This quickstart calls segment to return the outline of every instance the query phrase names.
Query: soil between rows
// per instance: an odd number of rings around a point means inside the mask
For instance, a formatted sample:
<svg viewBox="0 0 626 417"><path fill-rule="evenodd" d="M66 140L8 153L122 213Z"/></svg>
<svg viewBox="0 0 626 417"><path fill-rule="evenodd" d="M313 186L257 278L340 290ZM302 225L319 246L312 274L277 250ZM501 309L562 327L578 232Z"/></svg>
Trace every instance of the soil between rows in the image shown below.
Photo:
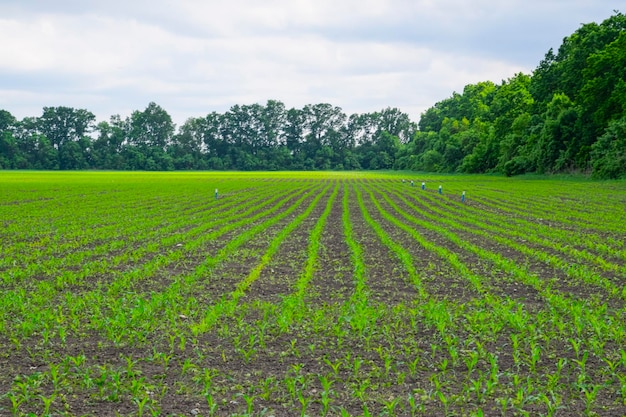
<svg viewBox="0 0 626 417"><path fill-rule="evenodd" d="M307 316L284 333L272 319L272 307L290 291L304 264L307 239L325 205L323 198L313 212L287 239L258 279L249 289L237 311L194 339L187 326L188 318L181 318L177 326L188 339L186 347L182 347L180 335L172 342L168 330L151 332L144 343L114 344L102 334L94 331L71 333L64 344L58 338L43 344L40 333L24 339L19 347L5 336L0 337L0 368L8 371L0 379L0 393L8 392L14 384L14 376L45 375L37 392L45 396L53 394L49 363L60 363L69 356L85 355L85 365L69 376L52 404L54 409L73 415L137 415L137 405L130 394L131 376L125 373L122 380L126 388L117 400L100 395L97 385L87 388L80 379L86 368L96 376L102 366L123 371L131 357L136 363L136 371L154 388L148 396L159 404L161 415L209 415L200 379L204 368L215 372L212 389L221 416L246 412L246 395L257 395L254 404L257 416L266 408L273 417L299 415L299 400L290 396L287 380L300 375L306 386L302 391L311 400L307 413L314 416L323 414L321 375L334 381L333 405L342 406L353 415L362 415L365 400L372 415L383 415L385 403L396 398L402 399L405 408L408 394L424 395L433 387L432 378L448 355L442 349L431 352L433 345L443 345L443 337L417 310L412 317L407 308L420 302L398 259L384 246L364 219L353 192L350 196L350 217L355 237L362 247L372 305L380 309L375 324L363 335L343 322L344 303L353 292L353 267L342 227L341 193L337 196L322 237L319 263L307 294ZM383 219L371 200L364 196L367 211L389 233L390 237L409 251L429 293L435 300L445 300L462 311L471 312L473 302L481 297L451 267L430 252L424 250L405 232ZM187 289L202 303L214 301L232 289L255 265L271 240L297 212L240 248L237 259L231 258L215 267L208 278ZM540 312L544 302L527 287L508 281L484 262L433 232L412 226L432 242L453 252L477 274L484 276L490 291L509 295L528 307L529 312ZM517 372L510 350L510 330L504 329L495 340L483 341L486 350L497 355L502 373L500 395L514 395L506 391L513 383L507 372ZM464 364L453 365L443 381L447 395L460 394L463 384L467 384ZM180 275L188 272L185 265L159 272L155 280L134 287L142 293L157 292L169 283L168 274ZM467 414L482 404L486 415L499 415L500 411L493 398L487 404L473 399L464 404L452 404L452 410L458 414ZM620 416L619 398L606 394L598 399L596 407L600 415ZM584 411L583 398L568 395L563 398L570 415L581 415ZM42 413L42 403L37 397L20 407L22 412ZM442 404L424 399L425 415L437 415L443 412ZM464 340L470 340L461 322L451 324L450 335ZM408 371L413 355L421 355L421 361L415 373L401 380L401 374ZM554 361L544 356L538 365L545 375L555 372ZM599 379L593 370L605 367L599 358L589 357L590 377ZM538 402L525 406L531 414L546 413L546 406ZM258 350L246 359L245 344L254 338ZM365 380L370 382L363 402L355 393ZM235 233L224 236L211 250L216 251L235 237ZM386 375L384 356L388 352L393 358L391 371ZM563 383L572 384L577 375L569 367ZM361 369L355 373L347 364L357 359L363 362ZM477 369L488 375L490 365L481 358ZM9 399L0 399L1 413L10 408ZM259 330L263 317L270 317L264 335ZM271 393L265 398L262 386L266 381ZM547 346L546 355L553 354L558 346ZM341 363L336 374L330 364ZM381 199L380 204L392 214L391 210ZM341 340L334 331L338 329L343 332ZM394 311L394 307L406 307L405 311ZM501 252L505 257L513 256L512 252ZM192 265L201 259L189 258ZM606 346L616 352L619 346ZM549 272L537 269L544 276Z"/></svg>

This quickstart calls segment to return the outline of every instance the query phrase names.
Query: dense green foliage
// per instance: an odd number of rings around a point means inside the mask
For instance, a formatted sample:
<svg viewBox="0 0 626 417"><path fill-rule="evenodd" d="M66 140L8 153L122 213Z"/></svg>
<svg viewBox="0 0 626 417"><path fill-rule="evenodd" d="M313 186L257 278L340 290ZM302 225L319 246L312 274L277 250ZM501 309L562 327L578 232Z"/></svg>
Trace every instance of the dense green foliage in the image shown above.
<svg viewBox="0 0 626 417"><path fill-rule="evenodd" d="M379 112L347 115L338 107L323 103L288 109L281 101L270 100L266 104L236 105L224 113L213 112L204 117L190 118L177 129L168 113L155 103L150 103L144 111L133 111L130 117L112 116L109 122L96 123L94 114L86 110L63 107L44 107L42 116L18 121L8 111L0 110L0 169L27 169L204 170L309 170L406 169L436 172L462 172L473 173L500 172L505 174L571 172L591 173L597 178L616 178L626 175L626 32L626 16L617 12L600 24L585 24L564 40L556 54L550 49L531 76L520 73L500 84L488 81L466 86L463 91L437 103L422 114L418 126L397 108L388 108Z"/></svg>
<svg viewBox="0 0 626 417"><path fill-rule="evenodd" d="M417 127L407 115L396 109L388 108L381 111L347 117L340 108L324 103L306 106L301 109L286 109L282 102L271 100L265 105L236 105L224 114L213 112L204 117L190 118L177 131L169 114L157 104L151 102L144 111L135 111L126 120L115 114L108 122L95 123L95 116L86 110L63 107L45 107L41 117L17 121L8 111L0 111L0 168L17 169L62 169L167 170L329 170L392 169L400 146L412 138Z"/></svg>
<svg viewBox="0 0 626 417"><path fill-rule="evenodd" d="M586 24L564 40L556 55L551 49L532 75L518 74L498 85L488 81L466 86L461 95L456 93L427 110L419 122L419 131L405 149L400 168L445 172L501 172L512 175L528 172L550 173L557 172L592 172L596 177L613 178L625 175L626 85L626 16L616 11L614 15L600 24Z"/></svg>

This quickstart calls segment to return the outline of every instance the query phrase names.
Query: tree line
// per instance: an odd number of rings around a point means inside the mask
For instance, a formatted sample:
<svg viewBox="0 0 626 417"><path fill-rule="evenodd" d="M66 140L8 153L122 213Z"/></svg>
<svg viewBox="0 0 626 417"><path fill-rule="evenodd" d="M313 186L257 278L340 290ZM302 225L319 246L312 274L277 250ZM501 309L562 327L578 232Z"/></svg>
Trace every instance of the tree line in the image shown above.
<svg viewBox="0 0 626 417"><path fill-rule="evenodd" d="M377 112L346 116L339 107L323 103L288 109L281 101L270 100L266 104L236 105L224 113L213 112L204 117L190 118L177 130L166 110L152 102L142 111L135 111L128 117L112 116L109 121L95 124L95 115L87 110L64 107L44 107L42 116L18 121L7 111L0 109L0 167L8 169L39 169L188 170L323 170L392 169L396 163L397 151L413 137L417 127L406 114L395 108L387 108Z"/></svg>
<svg viewBox="0 0 626 417"><path fill-rule="evenodd" d="M498 84L488 81L466 86L463 91L437 103L422 114L417 124L397 108L387 108L377 112L347 115L338 107L325 103L287 109L281 101L269 100L266 104L236 105L223 113L213 112L203 117L190 118L177 129L166 110L152 102L142 111L136 110L128 117L112 116L109 121L96 122L94 114L87 110L67 107L44 107L41 116L18 120L5 110L0 110L0 169L215 170L352 170L403 169L434 172L501 173L507 174L573 172L590 173L597 178L618 178L626 174L626 16L616 11L614 15L600 24L585 24L564 40L556 53L551 48L532 74L518 74Z"/></svg>
<svg viewBox="0 0 626 417"><path fill-rule="evenodd" d="M532 75L518 74L500 84L484 82L466 86L462 93L456 93L427 110L420 118L418 131L403 151L411 160L405 168L430 171L479 173L498 172L513 175L529 172L545 173L568 172L591 173L598 178L615 178L626 175L626 16L616 11L614 15L600 24L585 24L564 40L557 52L549 50Z"/></svg>

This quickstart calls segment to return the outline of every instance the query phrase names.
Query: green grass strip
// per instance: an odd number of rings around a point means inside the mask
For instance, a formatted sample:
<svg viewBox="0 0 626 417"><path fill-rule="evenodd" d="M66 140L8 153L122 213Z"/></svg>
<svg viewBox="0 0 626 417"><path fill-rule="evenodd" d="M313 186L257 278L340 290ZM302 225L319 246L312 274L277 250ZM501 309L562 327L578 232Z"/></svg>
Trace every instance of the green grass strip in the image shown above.
<svg viewBox="0 0 626 417"><path fill-rule="evenodd" d="M363 251L361 245L355 240L352 227L350 220L349 201L349 194L348 189L344 187L344 194L342 204L342 214L343 230L346 242L351 252L351 259L354 266L354 276L355 290L351 298L351 302L364 301L362 300L368 296L366 292L367 288L365 275L366 273L366 267L363 258Z"/></svg>
<svg viewBox="0 0 626 417"><path fill-rule="evenodd" d="M310 235L307 250L308 257L303 271L295 284L295 292L285 297L281 304L279 316L279 321L283 330L287 329L294 319L294 313L304 311L304 296L315 271L319 256L321 236L339 190L338 184L335 184L333 191L326 204L325 210L319 218Z"/></svg>
<svg viewBox="0 0 626 417"><path fill-rule="evenodd" d="M357 200L363 216L368 225L373 229L383 244L391 250L402 263L406 270L409 274L411 281L419 293L420 298L427 299L429 296L422 284L422 280L413 263L411 254L402 246L391 239L382 227L371 216L365 206L360 190L356 189Z"/></svg>

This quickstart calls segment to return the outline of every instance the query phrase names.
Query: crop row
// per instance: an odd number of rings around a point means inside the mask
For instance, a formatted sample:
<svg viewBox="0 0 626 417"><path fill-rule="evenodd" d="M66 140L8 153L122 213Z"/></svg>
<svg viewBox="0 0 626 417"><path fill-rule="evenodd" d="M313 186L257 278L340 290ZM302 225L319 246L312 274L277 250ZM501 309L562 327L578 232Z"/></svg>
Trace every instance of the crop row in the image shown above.
<svg viewBox="0 0 626 417"><path fill-rule="evenodd" d="M195 415L199 416L308 415L615 415L626 409L626 274L623 230L625 195L623 183L607 183L597 192L607 198L600 204L587 192L589 182L525 180L507 181L493 177L413 178L414 186L400 175L346 174L142 174L98 173L74 175L22 173L21 181L5 176L0 203L4 224L0 270L0 352L0 415Z"/></svg>

